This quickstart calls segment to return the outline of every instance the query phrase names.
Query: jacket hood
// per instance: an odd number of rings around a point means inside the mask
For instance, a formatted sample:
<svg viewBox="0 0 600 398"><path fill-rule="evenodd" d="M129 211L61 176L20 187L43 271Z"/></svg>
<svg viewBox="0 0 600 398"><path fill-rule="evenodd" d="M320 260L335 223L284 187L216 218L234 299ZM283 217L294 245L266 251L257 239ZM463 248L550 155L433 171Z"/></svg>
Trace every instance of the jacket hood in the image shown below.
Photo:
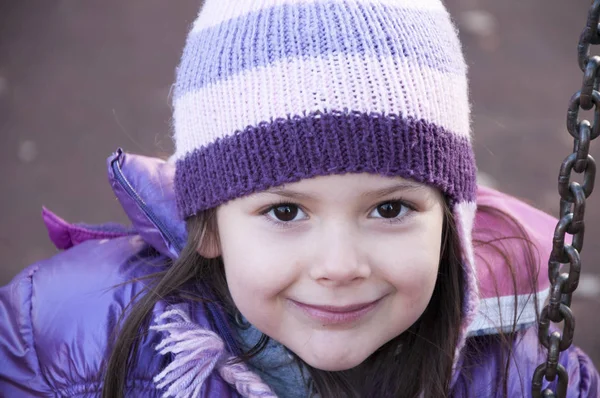
<svg viewBox="0 0 600 398"><path fill-rule="evenodd" d="M475 264L478 289L478 310L473 321L466 325L466 335L470 336L496 333L503 329L501 325L512 325L513 319L517 319L517 328L529 327L536 319L536 313L548 296L549 282L545 276L547 272L547 260L551 251L552 233L556 224L556 219L512 197L479 185L477 204L478 210L475 216L473 234ZM186 242L185 224L178 214L173 184L176 165L160 159L125 153L120 149L108 159L109 180L115 194L134 227L147 243L166 256L176 258ZM533 260L537 266L536 271L525 267L528 256L518 227L515 223L501 221L497 211L504 212L519 221L533 247ZM498 248L509 254L509 263ZM510 274L515 274L516 280L514 284ZM537 301L533 297L533 293L537 293ZM468 297L474 292L465 292ZM484 207L492 210L483 211Z"/></svg>

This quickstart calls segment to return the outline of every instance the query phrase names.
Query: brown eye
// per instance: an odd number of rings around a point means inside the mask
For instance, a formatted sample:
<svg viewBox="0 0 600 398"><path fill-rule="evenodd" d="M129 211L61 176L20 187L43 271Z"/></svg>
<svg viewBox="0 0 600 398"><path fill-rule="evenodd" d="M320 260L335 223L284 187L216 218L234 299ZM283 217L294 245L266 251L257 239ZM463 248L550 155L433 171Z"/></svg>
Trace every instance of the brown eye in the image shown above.
<svg viewBox="0 0 600 398"><path fill-rule="evenodd" d="M377 206L376 210L378 214L381 218L394 218L398 217L401 213L404 207L401 202L397 201L393 201L391 202L387 202Z"/></svg>
<svg viewBox="0 0 600 398"><path fill-rule="evenodd" d="M277 220L286 222L294 220L297 216L299 212L298 206L291 204L284 204L273 207L271 211L273 215Z"/></svg>

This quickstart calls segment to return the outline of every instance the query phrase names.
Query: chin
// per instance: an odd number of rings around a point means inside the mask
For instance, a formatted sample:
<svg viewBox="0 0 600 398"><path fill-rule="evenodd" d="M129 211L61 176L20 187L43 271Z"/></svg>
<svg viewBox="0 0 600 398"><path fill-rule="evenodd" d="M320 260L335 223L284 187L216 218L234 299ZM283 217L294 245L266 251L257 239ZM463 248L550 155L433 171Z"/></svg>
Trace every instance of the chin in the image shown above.
<svg viewBox="0 0 600 398"><path fill-rule="evenodd" d="M360 358L354 357L350 358L346 357L344 358L333 355L329 355L324 357L320 355L312 355L309 357L298 355L301 359L313 368L325 371L342 371L351 369L361 364L368 357Z"/></svg>

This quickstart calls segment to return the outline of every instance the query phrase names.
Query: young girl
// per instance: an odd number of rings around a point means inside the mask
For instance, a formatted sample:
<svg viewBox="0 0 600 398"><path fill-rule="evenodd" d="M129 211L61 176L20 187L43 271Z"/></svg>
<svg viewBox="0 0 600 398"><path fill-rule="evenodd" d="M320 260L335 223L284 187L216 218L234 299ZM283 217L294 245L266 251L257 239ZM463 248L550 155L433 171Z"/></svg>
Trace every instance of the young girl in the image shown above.
<svg viewBox="0 0 600 398"><path fill-rule="evenodd" d="M548 295L546 264L556 220L512 198L476 185L476 168L472 151L466 68L454 26L440 0L206 0L189 34L177 75L174 94L174 137L177 150L169 162L118 152L108 160L110 183L134 227L73 225L44 210L50 237L63 252L25 270L0 291L0 395L8 397L440 397L523 397L531 394L533 372L548 354L540 346L535 325L540 307ZM569 371L568 397L599 397L599 377L587 355L571 346L558 361Z"/></svg>

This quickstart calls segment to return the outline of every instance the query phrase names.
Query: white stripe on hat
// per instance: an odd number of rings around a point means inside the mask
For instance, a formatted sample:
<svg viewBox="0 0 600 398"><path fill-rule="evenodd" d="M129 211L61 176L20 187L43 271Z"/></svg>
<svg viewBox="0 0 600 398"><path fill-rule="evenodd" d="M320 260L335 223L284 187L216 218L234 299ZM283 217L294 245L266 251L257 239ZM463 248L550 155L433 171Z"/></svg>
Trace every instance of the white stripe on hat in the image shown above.
<svg viewBox="0 0 600 398"><path fill-rule="evenodd" d="M279 118L326 110L340 111L346 110L372 113L395 114L425 120L460 136L469 137L470 128L467 80L465 76L450 74L404 62L396 57L389 57L381 59L363 58L353 55L332 55L326 58L296 59L285 59L267 66L245 71L219 83L206 86L184 95L175 101L174 121L177 134L177 147L174 158L182 158L187 153L245 128ZM431 98L440 98L449 95L456 96L443 101L432 101Z"/></svg>

